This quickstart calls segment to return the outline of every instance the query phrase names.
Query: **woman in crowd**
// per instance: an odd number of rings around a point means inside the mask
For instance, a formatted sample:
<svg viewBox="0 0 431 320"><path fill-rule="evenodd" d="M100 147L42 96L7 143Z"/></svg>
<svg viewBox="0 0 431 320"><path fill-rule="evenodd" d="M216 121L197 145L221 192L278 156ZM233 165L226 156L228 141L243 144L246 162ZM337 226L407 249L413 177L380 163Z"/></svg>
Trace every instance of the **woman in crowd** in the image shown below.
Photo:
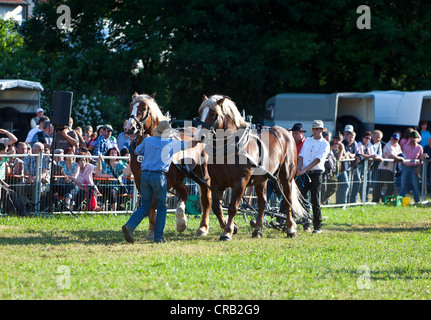
<svg viewBox="0 0 431 320"><path fill-rule="evenodd" d="M76 209L80 212L82 201L83 203L84 198L89 199L91 196L91 189L97 194L99 193L97 188L94 184L93 178L93 174L102 171L102 159L101 154L97 160L97 165L89 164L89 158L85 157L78 157L76 161L79 165L75 172L74 176L72 180L75 184L78 189L76 197ZM80 151L78 155L88 156L89 152L84 151ZM99 211L103 208L98 207L94 210Z"/></svg>
<svg viewBox="0 0 431 320"><path fill-rule="evenodd" d="M63 169L63 171L65 178L61 182L63 183L62 194L61 194L64 198L65 205L69 208L71 208L71 202L72 204L74 186L73 181L74 174L78 167L78 163L76 162L74 157L69 156L64 158L65 159L61 161L57 164ZM68 148L64 151L64 155L75 155L73 148Z"/></svg>
<svg viewBox="0 0 431 320"><path fill-rule="evenodd" d="M104 197L107 197L112 211L116 211L117 208L118 194L127 193L123 187L122 177L124 169L126 169L126 165L116 157L120 157L120 153L116 147L114 147L107 150L104 157L114 157L112 158L106 158L102 163L102 170L95 177L104 179L103 184L100 189Z"/></svg>

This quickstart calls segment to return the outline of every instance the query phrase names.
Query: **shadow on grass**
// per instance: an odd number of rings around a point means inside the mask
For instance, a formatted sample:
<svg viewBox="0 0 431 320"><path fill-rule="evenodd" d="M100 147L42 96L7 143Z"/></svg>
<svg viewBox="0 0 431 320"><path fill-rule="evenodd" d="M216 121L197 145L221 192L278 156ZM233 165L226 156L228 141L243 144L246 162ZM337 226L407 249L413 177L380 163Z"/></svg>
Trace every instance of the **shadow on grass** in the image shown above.
<svg viewBox="0 0 431 320"><path fill-rule="evenodd" d="M431 226L417 227L404 227L402 226L398 227L390 226L392 227L384 226L361 226L345 224L340 224L340 225L328 227L328 230L333 231L347 232L364 233L376 233L387 232L391 233L410 232L414 233L415 232L430 232Z"/></svg>
<svg viewBox="0 0 431 320"><path fill-rule="evenodd" d="M124 234L121 230L103 230L97 231L91 230L67 231L39 232L35 234L14 235L10 237L0 237L0 245L57 245L72 244L95 245L99 244L103 245L122 244L127 244L124 238ZM202 241L213 242L218 240L220 234L211 234L205 237L199 237L195 235L196 230L189 230L182 234L171 231L166 232L165 237L169 242L189 242ZM147 239L148 230L135 230L134 234L135 244L149 244L154 243L150 240Z"/></svg>

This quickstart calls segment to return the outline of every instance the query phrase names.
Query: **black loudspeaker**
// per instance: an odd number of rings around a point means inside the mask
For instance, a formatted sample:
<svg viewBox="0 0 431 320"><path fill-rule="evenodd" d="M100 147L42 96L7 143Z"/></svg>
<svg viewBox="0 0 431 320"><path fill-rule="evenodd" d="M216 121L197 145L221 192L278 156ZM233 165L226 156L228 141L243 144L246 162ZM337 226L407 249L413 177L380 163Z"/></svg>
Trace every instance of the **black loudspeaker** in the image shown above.
<svg viewBox="0 0 431 320"><path fill-rule="evenodd" d="M51 123L54 127L58 127L69 126L69 120L71 116L71 112L72 102L73 93L64 91L53 91L52 106L52 116Z"/></svg>

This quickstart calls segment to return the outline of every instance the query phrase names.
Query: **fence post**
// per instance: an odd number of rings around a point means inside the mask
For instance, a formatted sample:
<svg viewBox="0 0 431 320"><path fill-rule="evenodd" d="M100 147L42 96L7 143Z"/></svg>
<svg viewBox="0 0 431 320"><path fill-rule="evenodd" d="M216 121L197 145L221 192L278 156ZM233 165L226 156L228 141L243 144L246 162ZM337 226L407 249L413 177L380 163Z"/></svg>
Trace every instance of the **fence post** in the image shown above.
<svg viewBox="0 0 431 320"><path fill-rule="evenodd" d="M132 204L131 209L133 213L135 211L138 197L138 190L136 186L136 183L133 183L133 187Z"/></svg>
<svg viewBox="0 0 431 320"><path fill-rule="evenodd" d="M35 209L36 213L40 213L40 209L41 191L41 187L42 183L41 179L42 173L42 166L43 154L39 153L37 157L36 168L36 174L35 191L34 200L36 204Z"/></svg>
<svg viewBox="0 0 431 320"><path fill-rule="evenodd" d="M364 168L362 185L361 196L362 202L363 204L367 201L364 200L366 199L368 195L367 194L368 174L368 161L366 158L364 161Z"/></svg>
<svg viewBox="0 0 431 320"><path fill-rule="evenodd" d="M422 202L426 201L427 185L427 160L424 160L422 163L422 167L421 186L421 194Z"/></svg>

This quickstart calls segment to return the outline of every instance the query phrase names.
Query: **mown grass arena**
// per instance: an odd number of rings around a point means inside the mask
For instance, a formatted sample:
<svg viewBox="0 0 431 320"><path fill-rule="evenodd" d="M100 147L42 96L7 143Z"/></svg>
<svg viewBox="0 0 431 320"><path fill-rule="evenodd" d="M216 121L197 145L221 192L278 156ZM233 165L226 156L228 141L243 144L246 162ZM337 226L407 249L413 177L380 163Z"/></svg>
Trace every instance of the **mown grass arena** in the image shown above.
<svg viewBox="0 0 431 320"><path fill-rule="evenodd" d="M166 229L167 244L156 244L146 240L149 219L144 220L135 233L135 244L126 243L120 227L128 219L128 215L80 215L76 218L70 215L24 218L9 216L0 218L1 231L0 262L0 299L79 299L212 300L255 300L312 299L357 300L430 299L431 267L429 256L431 221L428 208L419 206L401 207L380 205L351 207L346 209L323 209L325 232L318 235L303 232L299 226L297 238L289 238L281 231L264 227L262 239L251 239L252 229L242 216L236 219L239 229L232 241L219 242L220 229L214 215L210 215L210 230L206 237L195 236L200 221L193 216L189 217L187 229L181 234L176 231L174 214L168 214Z"/></svg>

